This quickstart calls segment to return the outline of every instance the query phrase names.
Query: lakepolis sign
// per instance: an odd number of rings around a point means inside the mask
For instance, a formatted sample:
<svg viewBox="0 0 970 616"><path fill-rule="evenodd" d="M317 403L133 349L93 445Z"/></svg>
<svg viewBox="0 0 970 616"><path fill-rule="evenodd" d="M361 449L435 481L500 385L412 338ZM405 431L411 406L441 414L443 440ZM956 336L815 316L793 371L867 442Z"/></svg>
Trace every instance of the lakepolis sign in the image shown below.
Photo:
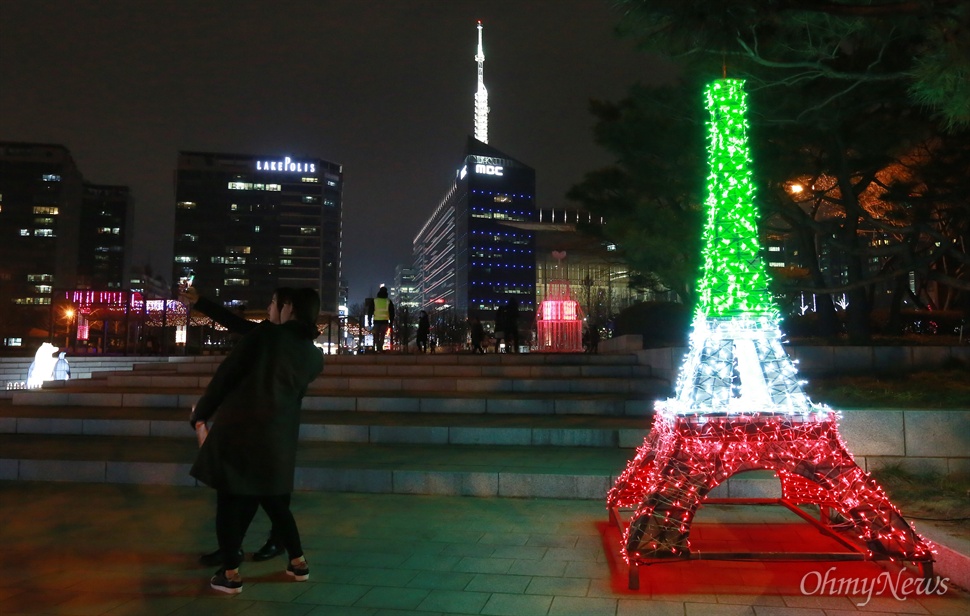
<svg viewBox="0 0 970 616"><path fill-rule="evenodd" d="M316 173L316 164L313 162L302 162L294 161L289 157L285 157L281 160L256 160L256 167L257 171L291 172L312 173Z"/></svg>

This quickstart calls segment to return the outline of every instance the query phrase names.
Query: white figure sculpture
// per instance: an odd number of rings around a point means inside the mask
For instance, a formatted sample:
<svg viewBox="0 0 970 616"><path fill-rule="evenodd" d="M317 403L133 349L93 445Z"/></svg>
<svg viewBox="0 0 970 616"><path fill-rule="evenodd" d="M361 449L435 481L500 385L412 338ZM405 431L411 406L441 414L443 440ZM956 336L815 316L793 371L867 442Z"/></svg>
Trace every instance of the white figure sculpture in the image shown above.
<svg viewBox="0 0 970 616"><path fill-rule="evenodd" d="M44 342L36 352L35 357L28 370L27 379L27 388L34 388L41 387L44 381L53 379L53 373L57 360L54 354L58 352L58 348L48 342Z"/></svg>

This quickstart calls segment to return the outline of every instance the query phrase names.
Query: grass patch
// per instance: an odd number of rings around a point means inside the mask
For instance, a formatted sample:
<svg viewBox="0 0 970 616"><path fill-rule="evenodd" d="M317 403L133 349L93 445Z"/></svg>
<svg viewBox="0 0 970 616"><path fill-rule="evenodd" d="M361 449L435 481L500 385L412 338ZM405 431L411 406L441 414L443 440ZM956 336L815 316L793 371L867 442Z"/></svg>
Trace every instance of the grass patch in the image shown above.
<svg viewBox="0 0 970 616"><path fill-rule="evenodd" d="M837 408L915 408L938 409L970 409L970 366L957 366L919 372L869 375L843 375L811 378L808 382L805 389L813 400Z"/></svg>
<svg viewBox="0 0 970 616"><path fill-rule="evenodd" d="M941 522L962 536L970 538L970 527L967 523L970 518L970 477L946 477L934 474L913 473L898 466L888 466L872 471L872 475L886 491L894 505L900 509L905 518L913 520L918 526L920 519Z"/></svg>

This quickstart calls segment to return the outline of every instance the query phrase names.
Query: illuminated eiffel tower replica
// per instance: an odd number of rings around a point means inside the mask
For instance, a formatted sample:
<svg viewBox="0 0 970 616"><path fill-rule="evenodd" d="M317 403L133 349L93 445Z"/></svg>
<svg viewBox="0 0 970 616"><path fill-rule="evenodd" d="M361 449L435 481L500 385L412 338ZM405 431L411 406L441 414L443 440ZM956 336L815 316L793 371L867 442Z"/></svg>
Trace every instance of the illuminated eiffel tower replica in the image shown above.
<svg viewBox="0 0 970 616"><path fill-rule="evenodd" d="M770 294L765 267L759 254L758 217L750 166L743 80L725 79L710 83L705 93L710 116L708 152L710 165L700 298L688 353L680 369L675 397L658 403L653 428L607 496L611 519L622 531L621 553L630 566L630 588L639 588L638 566L674 559L719 558L710 554L692 555L689 540L692 521L699 506L705 502L768 504L767 499L707 499L708 492L737 473L758 469L774 470L781 482L782 497L769 502L784 505L840 542L849 552L831 553L723 553L725 560L898 560L918 563L925 577L932 575L932 552L928 543L913 531L879 485L855 463L838 432L837 413L810 400L797 379L796 369L782 347L778 312ZM817 521L799 506L818 505L820 515Z"/></svg>

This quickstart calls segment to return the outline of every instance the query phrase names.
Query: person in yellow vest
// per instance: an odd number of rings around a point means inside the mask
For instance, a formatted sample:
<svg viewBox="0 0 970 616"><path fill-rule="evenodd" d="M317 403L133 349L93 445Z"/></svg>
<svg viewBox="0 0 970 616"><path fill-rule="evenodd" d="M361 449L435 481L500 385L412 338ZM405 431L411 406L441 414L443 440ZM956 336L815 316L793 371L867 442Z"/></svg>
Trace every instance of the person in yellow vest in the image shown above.
<svg viewBox="0 0 970 616"><path fill-rule="evenodd" d="M376 352L383 352L386 334L393 324L394 316L394 305L388 298L388 293L387 288L382 286L379 290L374 300L373 314L371 315L373 319L373 327L374 347Z"/></svg>

